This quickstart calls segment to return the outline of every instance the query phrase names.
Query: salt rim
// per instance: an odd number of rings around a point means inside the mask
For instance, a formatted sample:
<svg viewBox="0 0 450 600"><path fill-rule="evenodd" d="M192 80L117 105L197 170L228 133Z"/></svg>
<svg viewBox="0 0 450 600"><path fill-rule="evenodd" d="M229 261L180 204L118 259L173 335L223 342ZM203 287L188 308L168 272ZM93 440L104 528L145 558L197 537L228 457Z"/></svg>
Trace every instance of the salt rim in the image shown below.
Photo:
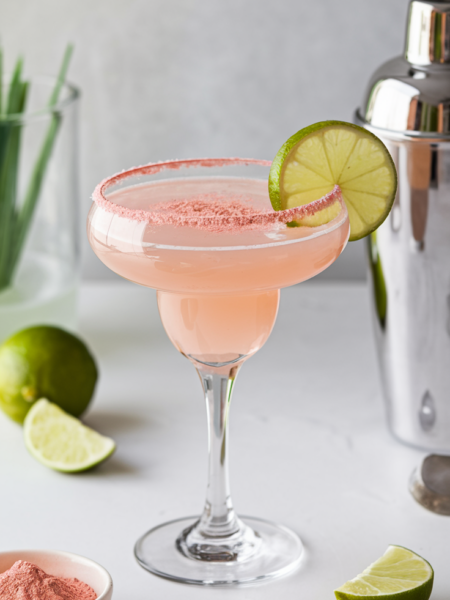
<svg viewBox="0 0 450 600"><path fill-rule="evenodd" d="M175 210L162 212L150 211L127 208L110 202L104 194L108 188L132 176L156 174L166 169L174 170L183 167L215 167L252 164L264 166L271 166L271 161L252 159L230 158L200 159L177 160L154 163L126 170L105 179L96 186L92 196L93 201L104 210L124 218L156 225L173 225L178 226L187 225L213 231L220 231L226 229L247 229L262 228L277 224L286 224L296 219L302 219L328 207L338 201L343 205L343 201L340 188L336 184L333 190L321 198L305 205L284 210L276 211L244 212L247 214L239 214L237 201L246 199L242 196L223 204L226 214L200 214L201 211L196 214L186 214L186 208L190 200L175 200L168 205L173 204ZM210 199L212 203L217 202L221 198L217 195L211 194L198 197L197 201L204 201ZM162 205L156 205L155 209L160 210Z"/></svg>

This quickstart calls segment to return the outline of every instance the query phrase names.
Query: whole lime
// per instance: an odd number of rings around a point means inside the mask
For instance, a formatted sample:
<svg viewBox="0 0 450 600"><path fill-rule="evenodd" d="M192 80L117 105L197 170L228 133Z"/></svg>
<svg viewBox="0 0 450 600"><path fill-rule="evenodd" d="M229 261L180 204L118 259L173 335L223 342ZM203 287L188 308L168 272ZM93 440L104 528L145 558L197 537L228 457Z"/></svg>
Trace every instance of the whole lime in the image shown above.
<svg viewBox="0 0 450 600"><path fill-rule="evenodd" d="M18 332L4 342L0 347L0 408L15 421L22 423L28 411L35 401L44 397L56 404L71 415L78 417L87 407L92 397L95 387L98 373L95 361L84 342L72 334L60 328L51 326L35 326Z"/></svg>

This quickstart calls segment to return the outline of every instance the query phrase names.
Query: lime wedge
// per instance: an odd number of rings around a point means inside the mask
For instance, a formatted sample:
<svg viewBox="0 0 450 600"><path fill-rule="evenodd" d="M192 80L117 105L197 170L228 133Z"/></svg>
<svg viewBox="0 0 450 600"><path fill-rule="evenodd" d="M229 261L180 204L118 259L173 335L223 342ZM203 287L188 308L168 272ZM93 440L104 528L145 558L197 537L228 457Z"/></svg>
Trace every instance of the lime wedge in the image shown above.
<svg viewBox="0 0 450 600"><path fill-rule="evenodd" d="M379 227L388 215L394 201L397 187L397 177L395 167L389 152L380 139L365 129L349 123L338 121L324 121L304 128L288 139L278 152L273 162L269 177L269 193L272 205L275 210L287 209L307 204L324 196L331 191L336 184L340 187L349 215L351 241L365 237ZM324 224L330 220L330 214L318 213L313 225L301 220L296 224L314 226Z"/></svg>
<svg viewBox="0 0 450 600"><path fill-rule="evenodd" d="M397 600L428 600L432 590L434 574L432 567L428 562L408 549L398 546L390 545L382 557L365 569L362 573L333 592L338 600L349 600L379 598Z"/></svg>
<svg viewBox="0 0 450 600"><path fill-rule="evenodd" d="M100 434L85 426L77 419L69 415L56 405L45 399L41 399L34 403L25 417L24 426L24 434L26 447L37 460L46 466L59 471L70 473L85 471L97 465L111 455L115 449L115 444L113 440Z"/></svg>

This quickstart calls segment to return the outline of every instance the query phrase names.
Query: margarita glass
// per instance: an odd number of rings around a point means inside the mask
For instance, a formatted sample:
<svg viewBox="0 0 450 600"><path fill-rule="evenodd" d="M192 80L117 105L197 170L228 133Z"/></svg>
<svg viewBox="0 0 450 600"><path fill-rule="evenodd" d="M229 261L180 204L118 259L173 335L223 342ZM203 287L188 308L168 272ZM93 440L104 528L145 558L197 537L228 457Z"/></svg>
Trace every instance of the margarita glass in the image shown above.
<svg viewBox="0 0 450 600"><path fill-rule="evenodd" d="M209 448L208 481L204 511L200 517L180 519L155 527L138 540L134 551L140 564L155 574L187 583L214 585L251 582L288 574L301 563L302 545L297 535L281 525L250 517L239 518L233 509L228 482L228 446L227 429L231 396L236 376L242 364L265 343L273 327L278 309L280 289L311 278L331 265L345 247L349 234L348 214L337 189L318 202L317 207L339 202L340 208L336 217L327 224L316 227L286 227L294 214L309 210L304 208L273 212L266 187L271 162L245 159L204 159L165 162L132 169L107 179L97 186L88 220L88 237L93 250L104 264L126 279L157 290L159 312L167 334L177 349L193 363L199 374L206 400Z"/></svg>

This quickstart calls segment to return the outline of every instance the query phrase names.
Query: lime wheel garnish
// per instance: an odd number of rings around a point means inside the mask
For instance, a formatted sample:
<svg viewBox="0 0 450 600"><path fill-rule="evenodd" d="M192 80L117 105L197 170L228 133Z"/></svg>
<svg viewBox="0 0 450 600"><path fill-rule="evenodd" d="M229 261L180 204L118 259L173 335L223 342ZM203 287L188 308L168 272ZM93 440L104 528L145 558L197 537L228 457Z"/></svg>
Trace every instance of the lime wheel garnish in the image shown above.
<svg viewBox="0 0 450 600"><path fill-rule="evenodd" d="M394 202L397 186L397 175L391 156L382 141L370 132L353 124L339 121L324 121L304 128L288 139L278 152L273 162L269 177L269 195L274 210L284 210L308 204L330 193L338 185L348 210L350 225L350 240L356 240L366 236L378 228L386 218ZM325 224L336 216L332 209L316 213L310 221L303 219L293 224L315 226Z"/></svg>

